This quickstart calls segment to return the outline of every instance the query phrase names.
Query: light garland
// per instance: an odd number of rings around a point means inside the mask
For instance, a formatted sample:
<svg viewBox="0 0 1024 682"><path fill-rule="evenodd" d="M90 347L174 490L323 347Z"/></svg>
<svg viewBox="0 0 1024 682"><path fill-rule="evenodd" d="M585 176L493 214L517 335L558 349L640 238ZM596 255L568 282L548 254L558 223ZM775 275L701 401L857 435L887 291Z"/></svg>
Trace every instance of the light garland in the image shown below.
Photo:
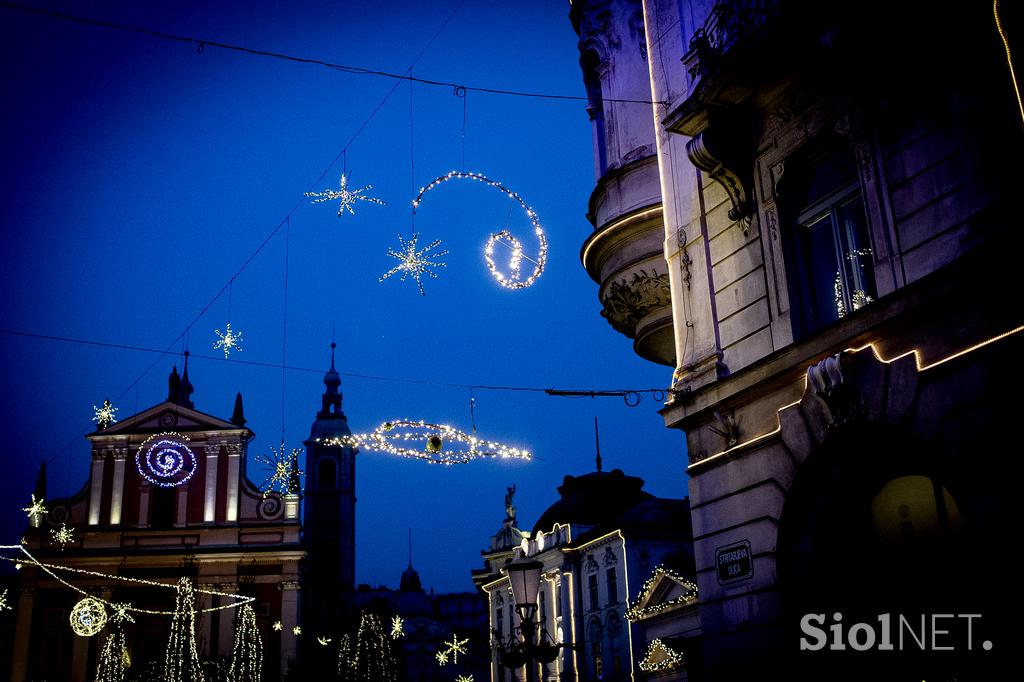
<svg viewBox="0 0 1024 682"><path fill-rule="evenodd" d="M398 264L379 278L379 283L396 274L401 273L400 279L404 282L406 278L410 276L416 281L421 295L425 295L422 279L423 274L435 279L438 275L429 268L447 266L444 262L432 260L430 258L439 258L448 254L448 250L439 251L433 254L428 254L431 250L441 244L441 240L435 240L423 249L417 250L416 247L419 235L415 232L408 243L401 235L397 235L401 245L401 250L388 249L388 255L399 260Z"/></svg>
<svg viewBox="0 0 1024 682"><path fill-rule="evenodd" d="M143 442L136 454L136 463L139 474L151 483L166 488L172 488L185 483L193 476L197 468L197 457L185 443L189 440L187 436L173 432L164 432L152 435Z"/></svg>
<svg viewBox="0 0 1024 682"><path fill-rule="evenodd" d="M446 662L449 655L453 663L458 664L458 654L467 655L467 646L470 639L459 640L453 633L451 642L444 642L448 646L444 651ZM438 659L439 663L441 659L439 655Z"/></svg>
<svg viewBox="0 0 1024 682"><path fill-rule="evenodd" d="M86 597L91 597L113 609L161 616L173 616L176 611L165 611L146 609L124 604L119 604L94 596L58 575L55 571L66 571L70 573L133 584L162 588L176 589L174 585L141 578L106 574L100 572L41 562L37 559L22 545L2 545L0 550L19 550L27 559L22 560L0 555L0 560L11 562L16 566L24 562L39 568L57 582ZM196 610L195 613L208 613L240 606L254 601L254 597L206 589L193 589L194 592L235 600L223 605Z"/></svg>
<svg viewBox="0 0 1024 682"><path fill-rule="evenodd" d="M103 603L93 597L86 597L75 604L70 613L69 619L71 628L77 636L90 637L96 634L106 625L107 615Z"/></svg>
<svg viewBox="0 0 1024 682"><path fill-rule="evenodd" d="M53 542L59 545L62 551L70 544L74 541L74 528L64 523L62 523L59 529L51 529L51 538Z"/></svg>
<svg viewBox="0 0 1024 682"><path fill-rule="evenodd" d="M385 202L379 199L362 195L362 193L372 189L373 185L367 185L358 189L348 189L348 177L343 172L341 176L339 190L328 189L322 192L306 192L304 196L316 197L311 203L316 204L334 200L340 200L338 212L338 217L342 217L345 210L354 216L355 212L353 207L356 201L364 201L385 206Z"/></svg>
<svg viewBox="0 0 1024 682"><path fill-rule="evenodd" d="M625 616L629 621L634 622L639 619L668 609L680 604L694 603L698 597L698 589L696 584L679 573L663 565L659 565L644 583L634 604L626 609ZM667 576L681 584L691 592L673 599L653 606L641 608L640 604L657 582L661 576Z"/></svg>
<svg viewBox="0 0 1024 682"><path fill-rule="evenodd" d="M513 237L507 229L490 235L485 245L485 261L490 272L502 287L513 289L526 288L533 284L542 273L545 266L547 255L547 240L536 213L517 193L509 189L499 182L490 179L480 173L451 171L446 174L438 177L422 188L413 202L414 209L419 207L424 195L436 186L453 179L467 179L483 183L500 191L520 204L530 221L539 244L537 260L528 259L535 264L534 271L524 279L521 278L520 265L524 257L522 243ZM505 239L512 251L509 266L509 273L505 274L498 270L493 259L493 246Z"/></svg>
<svg viewBox="0 0 1024 682"><path fill-rule="evenodd" d="M97 422L99 429L104 430L109 426L116 422L115 414L118 409L111 404L109 400L105 399L101 407L93 406L94 414L92 421Z"/></svg>
<svg viewBox="0 0 1024 682"><path fill-rule="evenodd" d="M254 610L250 604L245 604L238 610L235 625L234 642L229 677L232 682L260 682L262 673L263 651L263 644L256 623Z"/></svg>
<svg viewBox="0 0 1024 682"><path fill-rule="evenodd" d="M128 653L126 639L122 625L124 621L120 618L128 616L122 609L117 611L110 617L111 630L107 636L98 657L95 682L124 682L126 669L131 665L130 657Z"/></svg>
<svg viewBox="0 0 1024 682"><path fill-rule="evenodd" d="M400 456L425 460L430 463L447 465L462 464L477 458L532 459L530 451L512 447L493 441L484 440L447 425L429 423L422 420L417 421L400 419L383 423L369 433L317 440L327 445L350 446L381 451Z"/></svg>
<svg viewBox="0 0 1024 682"><path fill-rule="evenodd" d="M290 492L293 462L297 462L302 451L298 449L292 449L290 453L285 454L285 445L283 440L279 448L270 445L271 455L257 454L254 459L257 463L261 464L268 475L259 487L264 498L276 489L283 494ZM301 476L304 472L295 467L296 476Z"/></svg>
<svg viewBox="0 0 1024 682"><path fill-rule="evenodd" d="M164 663L164 677L169 682L202 682L203 678L195 640L194 621L194 592L192 584L188 578L183 577L177 582L175 608L172 619L170 635Z"/></svg>
<svg viewBox="0 0 1024 682"><path fill-rule="evenodd" d="M21 510L27 514L30 521L35 521L47 514L47 510L42 499L37 500L33 493L31 496L31 504L27 507Z"/></svg>
<svg viewBox="0 0 1024 682"><path fill-rule="evenodd" d="M339 682L349 682L353 679L354 673L354 662L352 658L352 645L351 640L348 634L344 634L339 641L339 648L337 672Z"/></svg>
<svg viewBox="0 0 1024 682"><path fill-rule="evenodd" d="M392 618L390 635L392 639L396 639L400 637L404 636L404 620L399 616L395 616Z"/></svg>
<svg viewBox="0 0 1024 682"><path fill-rule="evenodd" d="M222 349L224 353L225 358L228 358L231 351L241 352L242 333L233 331L229 321L226 325L225 332L221 333L219 329L215 330L215 333L220 339L213 344L213 349Z"/></svg>
<svg viewBox="0 0 1024 682"><path fill-rule="evenodd" d="M641 671L650 673L654 672L674 670L684 666L684 658L682 654L674 650L668 646L660 639L656 638L651 641L643 659L639 665ZM653 657L660 654L660 658L656 661L652 660Z"/></svg>

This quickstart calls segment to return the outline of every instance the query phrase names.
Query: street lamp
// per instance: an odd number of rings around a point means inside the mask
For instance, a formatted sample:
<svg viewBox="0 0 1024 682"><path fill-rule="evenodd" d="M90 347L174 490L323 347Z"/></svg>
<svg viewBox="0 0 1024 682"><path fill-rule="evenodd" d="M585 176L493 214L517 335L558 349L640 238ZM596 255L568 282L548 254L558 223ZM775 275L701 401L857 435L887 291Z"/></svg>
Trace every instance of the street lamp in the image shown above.
<svg viewBox="0 0 1024 682"><path fill-rule="evenodd" d="M511 586L516 611L520 617L520 625L517 629L521 636L521 640L513 634L506 643L502 643L498 632L497 653L499 664L514 670L526 665L526 681L532 682L534 678L534 663L550 664L557 658L560 648L565 645L555 643L546 631L534 620L537 613L537 600L540 587L541 562L521 557L504 565Z"/></svg>

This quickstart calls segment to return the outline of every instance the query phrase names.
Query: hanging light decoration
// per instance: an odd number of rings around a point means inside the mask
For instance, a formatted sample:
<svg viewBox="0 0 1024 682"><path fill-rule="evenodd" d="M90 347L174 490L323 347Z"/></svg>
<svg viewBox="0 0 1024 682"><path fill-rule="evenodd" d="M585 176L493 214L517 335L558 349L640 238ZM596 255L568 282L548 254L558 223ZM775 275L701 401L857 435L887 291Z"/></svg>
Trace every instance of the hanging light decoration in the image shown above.
<svg viewBox="0 0 1024 682"><path fill-rule="evenodd" d="M165 432L159 434L155 434L146 439L139 448L136 455L136 463L139 474L151 483L162 487L171 488L187 483L197 470L197 458L191 449L186 445L189 437L175 432Z"/></svg>

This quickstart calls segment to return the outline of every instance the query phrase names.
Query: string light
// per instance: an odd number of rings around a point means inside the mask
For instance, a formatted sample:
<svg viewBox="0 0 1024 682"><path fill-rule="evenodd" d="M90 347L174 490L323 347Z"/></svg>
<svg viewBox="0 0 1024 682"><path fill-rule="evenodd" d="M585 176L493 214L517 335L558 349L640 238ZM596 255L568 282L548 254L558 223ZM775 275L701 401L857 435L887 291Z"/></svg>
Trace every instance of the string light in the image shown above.
<svg viewBox="0 0 1024 682"><path fill-rule="evenodd" d="M257 627L254 610L250 604L245 604L238 610L236 618L233 650L231 664L229 672L229 679L233 682L260 682L262 673L263 651L263 646L259 631Z"/></svg>
<svg viewBox="0 0 1024 682"><path fill-rule="evenodd" d="M435 240L426 247L417 251L416 247L419 235L414 233L410 241L406 241L402 235L397 235L401 245L401 252L389 248L388 255L398 260L399 264L394 267L379 278L380 283L396 274L401 273L400 279L404 282L406 278L411 276L417 283L421 295L425 295L422 279L423 274L435 279L438 275L429 268L447 266L444 262L432 260L447 255L449 250L445 250L429 255L430 251L441 244L441 240Z"/></svg>
<svg viewBox="0 0 1024 682"><path fill-rule="evenodd" d="M229 321L225 328L225 332L221 333L219 329L215 330L215 333L220 339L213 344L213 349L222 349L224 353L224 357L228 358L231 351L241 352L242 333L233 331Z"/></svg>
<svg viewBox="0 0 1024 682"><path fill-rule="evenodd" d="M292 449L290 453L285 454L285 445L283 440L279 448L270 445L271 455L257 454L254 461L262 465L268 476L259 487L263 492L264 499L276 488L281 494L288 493L292 474L292 465L297 462L302 451L298 449ZM304 474L296 468L296 476Z"/></svg>
<svg viewBox="0 0 1024 682"><path fill-rule="evenodd" d="M458 654L467 655L467 646L470 639L459 640L453 633L451 642L445 642L448 648L444 650L445 658L445 664L447 661L447 657L450 656L453 663L458 664ZM439 663L442 657L438 656Z"/></svg>
<svg viewBox="0 0 1024 682"><path fill-rule="evenodd" d="M354 663L352 656L352 647L351 640L348 634L344 634L339 641L339 650L337 671L340 682L348 682L353 679Z"/></svg>
<svg viewBox="0 0 1024 682"><path fill-rule="evenodd" d="M97 422L99 429L104 430L109 426L116 422L115 414L118 409L111 404L109 400L105 399L101 407L93 406L94 414L92 421Z"/></svg>
<svg viewBox="0 0 1024 682"><path fill-rule="evenodd" d="M60 529L51 529L51 537L53 542L60 545L61 550L74 541L74 528L62 522Z"/></svg>
<svg viewBox="0 0 1024 682"><path fill-rule="evenodd" d="M395 682L397 677L395 661L391 651L389 640L384 631L379 618L375 613L362 612L355 645L355 653L352 664L351 679L358 680L372 680L376 682Z"/></svg>
<svg viewBox="0 0 1024 682"><path fill-rule="evenodd" d="M107 574L95 571L41 562L37 559L22 545L2 545L0 550L19 550L27 559L26 563L37 567L62 585L86 597L91 597L114 609L118 607L130 612L172 617L176 612L146 609L124 604L119 605L98 597L94 597L84 590L58 575L57 571L64 571L80 575L132 584L161 588L176 589L175 585L134 577ZM254 597L206 589L194 589L195 592L229 599L228 603L217 606L197 610L196 613L208 613L240 606L254 601ZM0 555L0 560L8 561L17 566L23 564L21 560Z"/></svg>
<svg viewBox="0 0 1024 682"><path fill-rule="evenodd" d="M682 654L674 650L668 646L659 638L655 638L650 643L647 651L639 666L643 672L654 672L672 670L682 667L684 664L684 658ZM658 660L653 660L656 655Z"/></svg>
<svg viewBox="0 0 1024 682"><path fill-rule="evenodd" d="M72 609L69 617L70 625L76 636L89 637L98 633L105 625L107 621L107 615L103 603L92 597L86 597L78 602Z"/></svg>
<svg viewBox="0 0 1024 682"><path fill-rule="evenodd" d="M319 440L327 445L346 445L381 451L400 456L426 460L430 463L449 465L466 463L477 458L532 459L529 451L482 439L447 425L434 424L419 420L395 420L385 422L369 433Z"/></svg>
<svg viewBox="0 0 1024 682"><path fill-rule="evenodd" d="M32 494L30 506L21 510L27 514L30 521L35 521L47 514L47 510L42 499L37 500L34 494Z"/></svg>
<svg viewBox="0 0 1024 682"><path fill-rule="evenodd" d="M545 266L547 255L547 240L536 213L518 194L497 181L492 180L481 174L472 172L452 171L436 178L421 189L413 202L413 209L418 208L425 194L440 184L453 179L466 179L482 183L489 187L495 188L520 204L532 224L539 246L536 260L529 259L534 265L534 271L522 280L520 269L521 261L525 258L521 242L513 237L507 229L490 235L485 244L485 261L490 272L502 287L513 289L530 287L542 273ZM506 240L512 252L509 264L508 274L499 271L493 260L493 248L496 243L505 243L501 240Z"/></svg>
<svg viewBox="0 0 1024 682"><path fill-rule="evenodd" d="M193 476L197 468L197 459L193 452L185 443L189 440L187 436L173 432L165 432L158 434L153 434L142 443L136 454L136 463L139 474L153 484L167 488L172 488L185 483Z"/></svg>
<svg viewBox="0 0 1024 682"><path fill-rule="evenodd" d="M628 607L625 613L627 619L634 622L642 618L668 609L680 604L686 604L696 602L698 595L698 589L696 584L681 574L663 565L659 565L643 585L637 598L636 603ZM656 585L662 576L667 576L683 586L689 592L671 600L646 607L639 606Z"/></svg>
<svg viewBox="0 0 1024 682"><path fill-rule="evenodd" d="M176 591L175 609L172 619L170 634L164 664L164 677L169 682L194 682L203 680L195 639L194 616L194 591L191 581L185 577L178 579Z"/></svg>
<svg viewBox="0 0 1024 682"><path fill-rule="evenodd" d="M394 616L391 623L391 628L390 635L392 639L396 639L404 635L404 620L399 616Z"/></svg>
<svg viewBox="0 0 1024 682"><path fill-rule="evenodd" d="M338 217L342 217L345 210L354 216L355 212L353 207L356 201L364 201L385 206L385 202L379 199L362 195L362 193L372 189L372 185L367 185L358 189L348 189L348 177L343 173L341 177L339 190L328 189L323 192L306 192L304 196L316 197L311 203L315 204L335 200L340 200L338 212Z"/></svg>
<svg viewBox="0 0 1024 682"><path fill-rule="evenodd" d="M98 656L96 682L124 682L126 669L130 666L131 662L123 629L123 623L133 621L126 611L126 604L114 604L114 611L109 620L111 629Z"/></svg>

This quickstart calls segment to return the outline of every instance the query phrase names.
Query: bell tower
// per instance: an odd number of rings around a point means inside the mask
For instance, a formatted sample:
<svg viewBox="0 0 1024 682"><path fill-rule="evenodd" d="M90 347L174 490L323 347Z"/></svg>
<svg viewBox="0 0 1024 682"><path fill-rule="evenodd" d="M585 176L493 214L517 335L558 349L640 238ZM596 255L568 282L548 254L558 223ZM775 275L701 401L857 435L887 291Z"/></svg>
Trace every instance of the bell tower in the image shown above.
<svg viewBox="0 0 1024 682"><path fill-rule="evenodd" d="M336 344L331 342L331 366L324 377L325 391L308 439L304 443L306 450L303 531L303 537L308 556L303 588L303 621L319 628L336 627L339 622L347 623L350 617L355 576L355 463L356 449L349 445L334 444L328 441L352 435L342 408L341 379L335 368L334 355Z"/></svg>

